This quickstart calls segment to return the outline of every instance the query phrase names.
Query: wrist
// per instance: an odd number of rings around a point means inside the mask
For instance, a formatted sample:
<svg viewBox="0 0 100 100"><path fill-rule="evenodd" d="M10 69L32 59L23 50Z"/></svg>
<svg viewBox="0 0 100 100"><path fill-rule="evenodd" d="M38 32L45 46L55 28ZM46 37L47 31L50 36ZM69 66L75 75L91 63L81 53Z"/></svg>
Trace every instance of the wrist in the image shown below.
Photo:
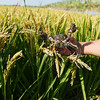
<svg viewBox="0 0 100 100"><path fill-rule="evenodd" d="M84 54L84 45L85 43L84 42L80 42L81 48L81 54Z"/></svg>
<svg viewBox="0 0 100 100"><path fill-rule="evenodd" d="M80 42L81 46L81 54L85 54L89 55L92 54L92 47L91 46L92 42Z"/></svg>

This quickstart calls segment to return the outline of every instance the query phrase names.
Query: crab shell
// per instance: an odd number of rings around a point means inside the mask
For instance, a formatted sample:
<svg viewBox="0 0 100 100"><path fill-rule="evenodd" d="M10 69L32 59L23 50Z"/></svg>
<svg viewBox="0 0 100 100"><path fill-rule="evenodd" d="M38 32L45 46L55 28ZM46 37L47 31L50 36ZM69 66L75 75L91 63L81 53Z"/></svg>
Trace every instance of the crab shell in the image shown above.
<svg viewBox="0 0 100 100"><path fill-rule="evenodd" d="M58 48L63 48L68 46L69 39L68 39L67 35L63 34L59 34L54 37L55 43L55 47Z"/></svg>

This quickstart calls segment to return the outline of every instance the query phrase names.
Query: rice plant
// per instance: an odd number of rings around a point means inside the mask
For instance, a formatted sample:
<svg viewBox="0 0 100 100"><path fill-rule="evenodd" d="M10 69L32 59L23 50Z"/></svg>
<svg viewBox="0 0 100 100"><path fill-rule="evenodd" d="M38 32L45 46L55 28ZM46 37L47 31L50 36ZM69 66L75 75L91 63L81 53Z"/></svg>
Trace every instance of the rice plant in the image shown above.
<svg viewBox="0 0 100 100"><path fill-rule="evenodd" d="M51 9L36 8L28 7L6 7L2 6L4 7L0 7L0 60L0 99L3 100L28 100L26 99L33 100L82 100L91 99L96 96L100 95L100 76L99 78L100 70L100 58L89 55L86 55L81 58L80 59L90 66L92 70L93 71L88 71L87 69L83 68L78 69L74 63L67 59L67 57L63 57L64 61L60 61L60 63L62 67L60 67L60 75L58 79L56 69L55 56L51 57L45 54L39 49L43 41L38 35L39 35L39 31L41 31L45 32L53 37L57 34L64 33L62 34L67 34L68 28L69 30L70 23L74 22L78 27L78 31L72 36L74 37L79 41L87 41L96 40L100 38L100 16L94 16L86 14L72 13L59 10Z"/></svg>

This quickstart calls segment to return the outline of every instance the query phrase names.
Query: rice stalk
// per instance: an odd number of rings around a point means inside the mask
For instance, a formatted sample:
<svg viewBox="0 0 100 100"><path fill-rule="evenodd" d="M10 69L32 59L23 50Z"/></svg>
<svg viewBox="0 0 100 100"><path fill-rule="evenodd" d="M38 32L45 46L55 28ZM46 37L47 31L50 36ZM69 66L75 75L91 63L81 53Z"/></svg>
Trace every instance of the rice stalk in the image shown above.
<svg viewBox="0 0 100 100"><path fill-rule="evenodd" d="M33 10L30 10L30 14L32 17L32 21L33 19L35 31L37 31L38 26L37 25L35 17L32 11Z"/></svg>
<svg viewBox="0 0 100 100"><path fill-rule="evenodd" d="M22 50L20 51L15 54L14 54L12 58L10 58L10 55L9 55L7 63L7 69L4 70L4 84L6 84L8 77L14 64L14 63L22 57L23 57L22 52Z"/></svg>
<svg viewBox="0 0 100 100"><path fill-rule="evenodd" d="M56 55L55 61L57 74L57 75L59 79L60 74L59 65L59 61L57 56Z"/></svg>
<svg viewBox="0 0 100 100"><path fill-rule="evenodd" d="M71 77L71 84L70 82L71 86L73 86L74 80L76 77L76 71L77 67L75 66L71 72L72 76Z"/></svg>
<svg viewBox="0 0 100 100"><path fill-rule="evenodd" d="M72 55L67 57L69 59L72 60L73 62L75 62L76 66L79 67L78 64L80 64L82 67L84 66L86 69L88 69L89 71L92 71L92 69L85 63L80 59L75 60L76 58L75 56ZM79 63L77 64L77 63Z"/></svg>

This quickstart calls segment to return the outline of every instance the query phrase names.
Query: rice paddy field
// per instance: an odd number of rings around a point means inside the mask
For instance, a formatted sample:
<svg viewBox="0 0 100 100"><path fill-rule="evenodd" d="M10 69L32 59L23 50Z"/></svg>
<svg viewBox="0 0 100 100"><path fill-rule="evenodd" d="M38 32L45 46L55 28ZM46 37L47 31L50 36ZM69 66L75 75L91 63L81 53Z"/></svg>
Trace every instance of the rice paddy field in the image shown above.
<svg viewBox="0 0 100 100"><path fill-rule="evenodd" d="M59 64L63 67L60 67L60 75L58 79L57 75L55 57L55 56L51 57L43 53L40 49L40 47L43 41L38 35L40 34L39 31L41 31L45 32L53 37L57 34L64 33L62 34L67 34L67 32L72 22L76 24L78 27L78 31L72 36L78 41L90 41L100 39L100 16L97 15L95 16L84 14L68 12L62 10L48 9L43 8L25 7L19 7L0 6L0 100L93 100L97 98L97 100L100 100L100 58L98 57L93 56L89 55L83 55L80 59L90 66L89 67L93 70L91 71L87 70L84 66L83 68L79 65L80 69L70 60L66 59L68 58L63 56L64 62L60 59L59 58L60 63Z"/></svg>

